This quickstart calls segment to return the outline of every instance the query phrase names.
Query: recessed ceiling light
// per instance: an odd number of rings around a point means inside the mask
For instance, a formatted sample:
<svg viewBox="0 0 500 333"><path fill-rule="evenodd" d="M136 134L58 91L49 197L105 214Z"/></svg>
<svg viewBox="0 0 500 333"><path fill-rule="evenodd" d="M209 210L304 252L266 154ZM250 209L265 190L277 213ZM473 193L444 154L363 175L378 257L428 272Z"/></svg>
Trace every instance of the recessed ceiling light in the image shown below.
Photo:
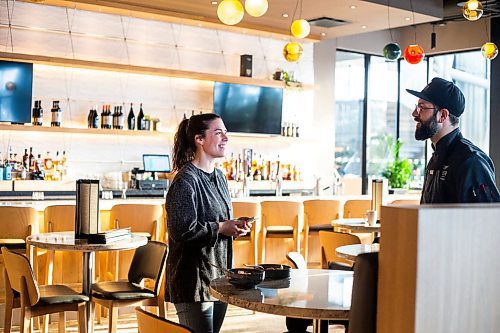
<svg viewBox="0 0 500 333"><path fill-rule="evenodd" d="M350 8L351 9L355 9L358 8L354 5L351 5Z"/></svg>
<svg viewBox="0 0 500 333"><path fill-rule="evenodd" d="M198 27L202 27L202 24L200 23L197 24Z"/></svg>
<svg viewBox="0 0 500 333"><path fill-rule="evenodd" d="M321 35L322 36L326 36L326 33L325 32L321 32L320 36Z"/></svg>
<svg viewBox="0 0 500 333"><path fill-rule="evenodd" d="M286 13L285 13L281 15L283 16L281 17L287 18L290 16Z"/></svg>
<svg viewBox="0 0 500 333"><path fill-rule="evenodd" d="M366 29L368 27L366 25L362 25L361 27L362 29Z"/></svg>
<svg viewBox="0 0 500 333"><path fill-rule="evenodd" d="M412 19L410 17L406 17L404 18L406 21L410 21Z"/></svg>
<svg viewBox="0 0 500 333"><path fill-rule="evenodd" d="M212 6L213 5L217 5L218 3L218 1L211 1Z"/></svg>

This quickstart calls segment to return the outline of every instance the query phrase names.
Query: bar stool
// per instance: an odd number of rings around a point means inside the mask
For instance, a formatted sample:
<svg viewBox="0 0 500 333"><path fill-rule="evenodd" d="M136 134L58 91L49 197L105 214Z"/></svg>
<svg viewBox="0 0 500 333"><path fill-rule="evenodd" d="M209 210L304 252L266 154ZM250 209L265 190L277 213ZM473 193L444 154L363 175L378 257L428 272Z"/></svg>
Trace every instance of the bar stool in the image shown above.
<svg viewBox="0 0 500 333"><path fill-rule="evenodd" d="M245 236L236 238L233 243L234 251L234 267L240 267L243 263L258 264L260 261L258 247L258 240L261 227L260 214L260 204L256 202L237 202L233 201L232 204L234 218L245 217L255 217L256 219L253 224L250 234Z"/></svg>
<svg viewBox="0 0 500 333"><path fill-rule="evenodd" d="M371 209L371 199L359 199L357 200L348 200L344 203L343 214L343 218L364 218L366 211ZM365 244L369 244L373 242L373 234L369 233L352 233L360 238L361 242Z"/></svg>
<svg viewBox="0 0 500 333"><path fill-rule="evenodd" d="M341 202L338 200L323 200L317 199L315 200L307 200L303 202L304 208L304 245L305 253L304 257L307 262L319 265L321 264L321 253L319 245L318 247L319 239L318 230L333 231L331 221L339 218L339 214L341 206Z"/></svg>
<svg viewBox="0 0 500 333"><path fill-rule="evenodd" d="M276 257L285 263L284 258L289 251L301 252L300 240L303 230L303 206L301 202L291 201L263 201L261 204L262 227L261 238L261 257L263 263L267 262L266 254L267 238L288 238L292 239L293 243L292 249L288 248L280 249L273 249L273 253L276 253Z"/></svg>

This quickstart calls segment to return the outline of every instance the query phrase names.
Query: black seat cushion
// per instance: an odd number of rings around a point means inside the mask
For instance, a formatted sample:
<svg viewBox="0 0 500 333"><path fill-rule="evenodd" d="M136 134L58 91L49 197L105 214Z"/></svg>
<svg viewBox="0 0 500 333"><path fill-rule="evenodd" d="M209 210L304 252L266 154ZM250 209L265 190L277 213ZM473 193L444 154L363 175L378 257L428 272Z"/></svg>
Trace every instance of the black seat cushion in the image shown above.
<svg viewBox="0 0 500 333"><path fill-rule="evenodd" d="M323 231L333 231L333 228L331 224L315 224L309 226L309 230L310 232Z"/></svg>
<svg viewBox="0 0 500 333"><path fill-rule="evenodd" d="M131 283L127 281L114 281L110 282L95 283L92 287L93 292L92 296L97 298L113 300L123 300L144 299L157 297L156 296L153 291L136 284Z"/></svg>
<svg viewBox="0 0 500 333"><path fill-rule="evenodd" d="M54 305L55 304L69 304L74 303L85 302L89 301L89 297L78 293L72 289L66 286L62 285L45 285L39 287L40 293L40 299L38 304Z"/></svg>

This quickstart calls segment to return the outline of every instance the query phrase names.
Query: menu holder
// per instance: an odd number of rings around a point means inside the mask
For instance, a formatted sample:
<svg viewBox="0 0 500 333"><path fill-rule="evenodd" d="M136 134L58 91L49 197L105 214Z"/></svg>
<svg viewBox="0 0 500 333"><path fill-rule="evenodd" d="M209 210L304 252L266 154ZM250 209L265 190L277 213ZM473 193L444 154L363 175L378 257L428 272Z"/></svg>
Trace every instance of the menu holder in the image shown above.
<svg viewBox="0 0 500 333"><path fill-rule="evenodd" d="M90 235L99 233L99 180L80 179L76 181L76 201L75 224L75 239L88 239Z"/></svg>

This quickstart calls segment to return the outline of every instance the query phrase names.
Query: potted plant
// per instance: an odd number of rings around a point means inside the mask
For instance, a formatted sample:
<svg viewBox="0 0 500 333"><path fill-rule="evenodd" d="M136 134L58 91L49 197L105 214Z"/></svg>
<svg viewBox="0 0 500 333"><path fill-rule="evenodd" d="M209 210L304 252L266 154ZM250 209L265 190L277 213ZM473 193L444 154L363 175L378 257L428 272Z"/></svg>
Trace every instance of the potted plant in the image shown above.
<svg viewBox="0 0 500 333"><path fill-rule="evenodd" d="M400 155L399 157L401 146L403 145L403 141L400 138L393 142L392 138L388 138L389 143L392 147L393 161L389 163L385 169L382 173L383 176L388 179L389 187L392 189L404 188L407 184L410 178L411 174L411 167L408 159L400 159Z"/></svg>

